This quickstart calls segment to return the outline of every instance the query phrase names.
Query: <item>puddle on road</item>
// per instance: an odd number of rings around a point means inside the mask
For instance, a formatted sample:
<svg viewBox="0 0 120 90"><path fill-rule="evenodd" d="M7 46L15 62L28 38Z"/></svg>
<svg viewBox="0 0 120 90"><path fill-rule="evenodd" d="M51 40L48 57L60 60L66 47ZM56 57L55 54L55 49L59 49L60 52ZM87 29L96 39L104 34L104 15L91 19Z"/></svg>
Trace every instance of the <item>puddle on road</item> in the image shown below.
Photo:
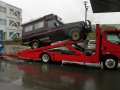
<svg viewBox="0 0 120 90"><path fill-rule="evenodd" d="M68 90L66 89L73 90L103 90L103 88L107 90L113 90L113 89L110 88L115 88L114 90L117 88L119 88L120 79L118 78L120 75L120 69L117 71L104 71L99 68L85 67L81 66L69 65L64 65L62 66L58 64L59 65L51 64L45 64L38 62L33 62L23 63L17 64L19 63L13 63L6 61L0 61L0 82L5 82L24 87L31 90L54 90Z"/></svg>
<svg viewBox="0 0 120 90"><path fill-rule="evenodd" d="M11 63L12 64L2 61L0 61L0 81L9 82L19 79L21 76L22 78L22 73L19 71L17 67L18 67L18 66Z"/></svg>

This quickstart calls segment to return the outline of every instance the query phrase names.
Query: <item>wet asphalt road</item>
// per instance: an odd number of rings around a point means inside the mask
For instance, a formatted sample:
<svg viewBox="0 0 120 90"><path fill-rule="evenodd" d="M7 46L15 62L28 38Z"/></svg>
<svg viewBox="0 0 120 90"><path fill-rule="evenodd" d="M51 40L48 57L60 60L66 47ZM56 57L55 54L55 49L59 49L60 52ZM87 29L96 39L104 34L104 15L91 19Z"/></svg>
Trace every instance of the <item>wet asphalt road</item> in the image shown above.
<svg viewBox="0 0 120 90"><path fill-rule="evenodd" d="M99 67L94 67L94 65L90 66L79 65L71 64L62 65L57 63L55 64L44 64L40 62L36 62L30 61L32 62L27 62L23 60L15 58L11 58L3 59L1 57L0 62L0 90L120 90L120 68L119 68L115 71L107 71L103 70ZM21 47L9 46L4 50L7 52L15 52L20 50L24 48ZM7 50L9 51L6 51Z"/></svg>

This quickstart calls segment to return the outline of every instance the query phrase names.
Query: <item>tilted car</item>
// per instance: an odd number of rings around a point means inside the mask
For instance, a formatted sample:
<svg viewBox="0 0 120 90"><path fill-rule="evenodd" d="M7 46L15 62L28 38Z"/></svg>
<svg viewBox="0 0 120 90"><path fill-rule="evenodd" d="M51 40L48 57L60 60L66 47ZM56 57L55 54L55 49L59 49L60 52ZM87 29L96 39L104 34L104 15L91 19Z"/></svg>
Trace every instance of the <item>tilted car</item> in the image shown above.
<svg viewBox="0 0 120 90"><path fill-rule="evenodd" d="M67 39L74 40L86 39L88 33L91 32L92 32L91 27L91 22L88 20L84 22L84 21L77 22L64 24L58 16L53 14L48 14L50 15L47 15L43 17L29 22L22 25L23 30L22 37L23 43L24 45L28 45L32 47L32 48L36 48L44 46L49 45L53 42L65 40Z"/></svg>

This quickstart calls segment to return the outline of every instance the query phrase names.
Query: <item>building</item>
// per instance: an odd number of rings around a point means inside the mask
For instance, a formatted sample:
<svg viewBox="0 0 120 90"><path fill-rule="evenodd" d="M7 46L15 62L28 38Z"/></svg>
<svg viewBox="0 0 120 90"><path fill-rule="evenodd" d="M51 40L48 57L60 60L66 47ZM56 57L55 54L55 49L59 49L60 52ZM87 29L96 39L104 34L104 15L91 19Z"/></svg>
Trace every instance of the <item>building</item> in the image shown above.
<svg viewBox="0 0 120 90"><path fill-rule="evenodd" d="M21 9L6 3L2 1L0 1L0 30L3 30L3 35L4 33L3 38L5 40L11 40L18 37L21 37L22 31L21 25L22 19L22 13L21 15L22 10Z"/></svg>

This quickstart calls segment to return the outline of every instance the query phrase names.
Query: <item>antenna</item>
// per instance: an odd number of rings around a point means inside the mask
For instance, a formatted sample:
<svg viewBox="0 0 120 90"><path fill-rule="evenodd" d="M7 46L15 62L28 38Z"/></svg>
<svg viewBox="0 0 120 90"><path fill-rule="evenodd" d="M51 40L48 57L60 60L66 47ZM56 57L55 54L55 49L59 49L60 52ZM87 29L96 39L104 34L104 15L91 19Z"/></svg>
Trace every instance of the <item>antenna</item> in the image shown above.
<svg viewBox="0 0 120 90"><path fill-rule="evenodd" d="M89 5L88 7L87 5L88 1L84 1L85 9L85 23L87 20L87 13Z"/></svg>

